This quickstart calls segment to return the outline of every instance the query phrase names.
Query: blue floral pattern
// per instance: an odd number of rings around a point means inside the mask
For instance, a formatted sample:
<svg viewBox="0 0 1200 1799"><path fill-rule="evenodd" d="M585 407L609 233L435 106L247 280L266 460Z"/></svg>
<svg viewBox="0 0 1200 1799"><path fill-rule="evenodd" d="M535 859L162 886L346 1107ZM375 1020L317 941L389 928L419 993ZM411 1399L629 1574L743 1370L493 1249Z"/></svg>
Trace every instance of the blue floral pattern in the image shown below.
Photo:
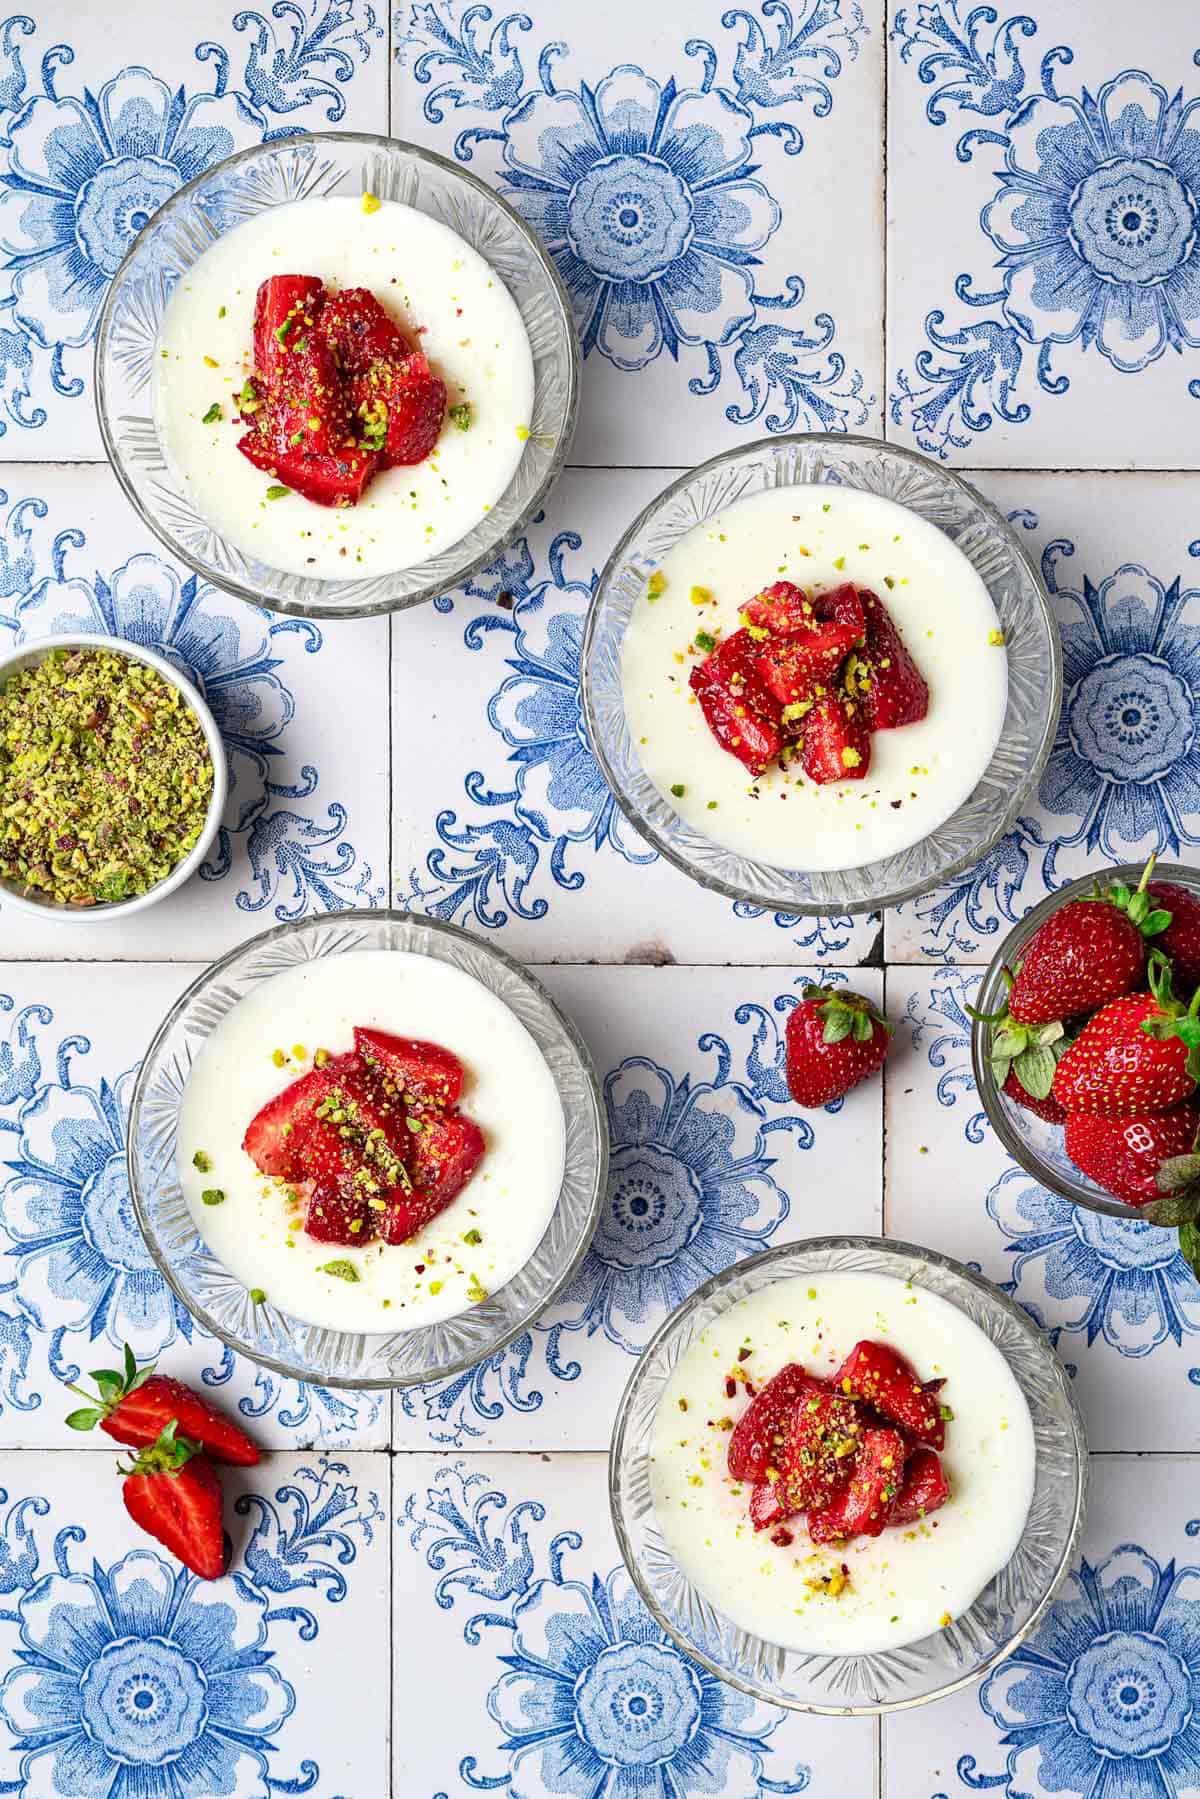
<svg viewBox="0 0 1200 1799"><path fill-rule="evenodd" d="M16 328L0 331L0 393L8 419L24 427L43 426L49 416L44 407L28 408L35 363L44 359L52 396L77 399L85 389L80 352L92 339L107 284L138 232L177 189L239 148L314 123L337 122L346 110L342 88L385 35L373 6L365 0L289 0L266 15L248 8L231 19L245 52L242 89L231 83L231 47L218 42L200 42L195 52L206 86L173 85L146 67L132 66L79 93L59 92L62 74L75 58L68 44L51 44L41 55L39 84L29 85L21 45L36 29L32 19L16 14L0 24L0 115L4 131L0 175L0 257L5 279L1 303Z"/></svg>
<svg viewBox="0 0 1200 1799"><path fill-rule="evenodd" d="M770 1243L789 1216L790 1198L775 1176L777 1141L804 1152L816 1142L814 1126L795 1112L786 1085L784 1028L798 992L779 994L770 1009L750 1001L737 1006L733 1020L739 1036L705 1032L698 1042L700 1053L716 1058L711 1080L676 1075L648 1057L628 1056L603 1082L610 1137L609 1187L594 1238L575 1276L553 1308L530 1333L463 1377L399 1395L408 1416L423 1416L436 1440L461 1443L508 1413L539 1410L544 1394L531 1384L539 1362L555 1382L573 1382L582 1376L587 1342L595 1336L628 1355L637 1355L662 1317L714 1272Z"/></svg>
<svg viewBox="0 0 1200 1799"><path fill-rule="evenodd" d="M103 1338L113 1351L127 1342L142 1361L155 1359L174 1343L208 1345L156 1269L135 1219L126 1168L127 1111L136 1069L91 1085L76 1079L75 1061L92 1051L87 1037L66 1036L52 1054L42 1055L38 1033L54 1023L49 1007L33 1005L17 1009L10 995L0 995L0 1018L10 1013L10 1040L0 1048L0 1298L13 1310L0 1309L0 1404L27 1411L40 1407L43 1396L34 1386L33 1339L36 1332L51 1379L66 1383L80 1379L79 1358ZM252 1386L236 1403L246 1418L274 1417L282 1428L327 1442L369 1427L381 1413L378 1395L349 1396L288 1380L238 1362L231 1352L212 1343L217 1362L201 1372L205 1386Z"/></svg>
<svg viewBox="0 0 1200 1799"><path fill-rule="evenodd" d="M90 579L69 571L69 564L87 545L78 528L57 531L44 554L17 541L22 586L8 615L0 611L0 643L20 644L53 633L88 631L114 635L159 652L194 682L206 699L224 739L230 783L229 799L212 858L200 869L203 880L219 881L233 872L236 848L244 846L249 882L235 894L238 909L287 921L314 909L330 910L383 903L386 889L346 836L348 809L337 801L310 805L319 787L319 770L305 763L294 781L281 778L281 759L293 749L288 734L297 707L287 676L288 657L321 653L323 634L309 621L265 618L254 609L224 596L192 574L182 580L172 565L156 554L138 553L107 575L96 571ZM28 519L44 520L49 509L42 500L19 501L9 514L26 538L33 538Z"/></svg>
<svg viewBox="0 0 1200 1799"><path fill-rule="evenodd" d="M959 1780L971 1791L1003 1788L1007 1794L1060 1793L1096 1799L1103 1793L1130 1799L1184 1799L1192 1790L1200 1753L1200 1568L1160 1561L1137 1543L1126 1543L1095 1563L1084 1559L1032 1637L986 1677L978 1697L982 1713L998 1731L1007 1754L1003 1773L979 1772L975 1755L958 1759Z"/></svg>
<svg viewBox="0 0 1200 1799"><path fill-rule="evenodd" d="M792 156L804 148L796 119L769 116L805 103L819 119L833 108L832 83L867 29L855 0L806 0L797 14L781 0L723 14L722 25L738 35L727 79L719 79L723 51L701 38L687 42L690 75L657 75L623 62L595 81L561 86L557 64L569 47L547 43L537 60L537 83L528 84L516 34L532 25L526 14L509 14L481 41L492 12L447 2L412 5L401 49L416 83L427 88L425 118L441 124L447 108L475 111L490 122L460 130L453 151L466 162L486 143L496 144L503 189L540 235L559 268L576 312L585 356L595 351L620 371L638 371L664 354L700 353L704 367L687 382L691 394L710 396L732 372L743 396L725 409L729 421L780 431L798 428L853 429L869 416L863 377L834 349L835 321L822 311L808 327L762 319L770 310L792 314L805 298L804 279L793 273L781 294L759 292L755 272L781 218L780 205L758 174L755 139L777 137Z"/></svg>
<svg viewBox="0 0 1200 1799"><path fill-rule="evenodd" d="M459 1464L446 1468L427 1492L410 1494L403 1509L410 1546L436 1575L436 1603L449 1610L459 1598L482 1598L489 1608L464 1624L464 1642L478 1647L484 1626L504 1634L503 1671L490 1688L487 1711L499 1730L503 1774L479 1773L475 1755L461 1757L458 1774L471 1790L507 1788L514 1794L587 1799L601 1791L612 1799L694 1799L723 1793L729 1799L763 1799L766 1793L797 1795L809 1784L809 1770L801 1765L779 1778L766 1774L771 1737L786 1715L723 1684L682 1654L644 1609L623 1567L585 1579L565 1576L564 1555L584 1549L580 1532L567 1532L550 1540L543 1565L530 1542L530 1527L543 1523L547 1509L536 1499L514 1502Z"/></svg>
<svg viewBox="0 0 1200 1799"><path fill-rule="evenodd" d="M948 327L943 306L926 316L927 345L917 352L912 375L901 369L889 399L890 417L943 459L991 428L995 418L1020 424L1032 417L1031 395L1066 393L1071 378L1055 367L1055 352L1064 345L1098 353L1122 374L1143 371L1171 349L1180 353L1200 347L1200 100L1173 94L1143 70L1125 68L1091 92L1059 93L1060 72L1074 59L1070 47L1058 44L1040 55L1040 87L1029 84L1021 43L1037 34L1036 21L956 0L904 8L896 14L891 36L931 93L925 112L935 126L945 125L952 111L990 122L969 125L956 142L958 161L969 162L981 148L1002 153L998 190L982 209L979 223L995 250L999 284L978 292L968 271L955 280L955 298L978 315ZM1188 391L1200 396L1200 378L1191 379Z"/></svg>
<svg viewBox="0 0 1200 1799"><path fill-rule="evenodd" d="M310 1607L276 1607L277 1595L310 1586L336 1602L347 1593L344 1569L355 1561L382 1513L376 1494L360 1496L342 1481L347 1465L326 1461L302 1469L272 1498L254 1494L258 1520L245 1551L246 1571L212 1586L151 1549L134 1549L110 1564L93 1559L85 1570L72 1567L73 1551L89 1533L73 1523L55 1535L50 1566L43 1571L38 1526L51 1510L46 1498L19 1498L0 1518L0 1588L16 1602L0 1614L8 1670L0 1684L0 1712L10 1737L3 1755L16 1761L19 1777L2 1783L2 1791L45 1794L46 1799L96 1799L170 1793L180 1799L207 1799L218 1792L253 1799L314 1790L319 1764L306 1760L293 1775L277 1774L278 1734L297 1707L297 1692L278 1664L283 1632L292 1626L307 1643L318 1635L321 1621Z"/></svg>

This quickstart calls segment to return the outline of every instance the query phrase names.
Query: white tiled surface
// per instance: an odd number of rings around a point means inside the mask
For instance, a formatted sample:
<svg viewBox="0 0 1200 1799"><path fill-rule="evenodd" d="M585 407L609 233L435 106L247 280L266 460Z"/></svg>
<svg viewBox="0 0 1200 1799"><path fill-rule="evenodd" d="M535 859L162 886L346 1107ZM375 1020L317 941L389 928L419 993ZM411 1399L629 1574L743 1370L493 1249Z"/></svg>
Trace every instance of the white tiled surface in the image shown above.
<svg viewBox="0 0 1200 1799"><path fill-rule="evenodd" d="M1200 468L1196 248L1176 226L1200 200L1198 30L1189 4L1074 9L1057 0L995 19L963 0L890 9L843 0L722 6L474 8L329 0L239 10L204 1L99 11L76 3L0 25L0 299L0 646L84 616L166 649L200 680L222 716L237 776L223 848L206 878L132 927L53 930L0 911L0 1586L2 1786L29 1799L205 1799L209 1793L379 1799L455 1799L486 1789L525 1799L763 1799L769 1794L1184 1799L1200 1765L1197 1635L1195 1457L1200 1448L1200 1294L1160 1233L1068 1214L1005 1162L982 1120L969 1075L964 1001L1009 926L1052 885L1155 845L1187 861L1200 834ZM621 1691L631 1656L652 1710L694 1677L623 1607L602 1458L614 1404L640 1345L695 1280L762 1241L884 1227L974 1262L1038 1315L1070 1369L1097 1453L1086 1551L1091 1608L1037 1691L1017 1675L884 1725L779 1717L704 1684L697 1732L647 1760ZM91 405L89 311L138 214L200 165L270 132L317 126L396 131L465 161L544 223L590 335L573 463L529 537L465 592L416 614L331 628L273 620L188 581L138 526L99 456ZM578 727L578 634L593 582L623 524L680 467L769 430L845 428L921 442L970 471L1040 559L1067 647L1064 722L1044 783L1016 829L962 884L874 920L746 918L654 861L617 821ZM308 1391L233 1360L168 1305L134 1228L123 1165L123 1083L167 1005L210 957L288 915L391 901L449 917L534 963L585 1034L605 1082L614 1155L606 1217L577 1282L529 1336L462 1381L382 1400ZM235 1409L270 1451L234 1524L237 1573L216 1592L228 1614L190 1661L209 1682L213 1730L241 1705L246 1744L219 1752L191 1714L171 1726L154 1707L190 1690L180 1664L137 1704L160 1728L155 1759L104 1761L102 1683L79 1662L53 1694L38 1677L51 1601L110 1612L88 1655L112 1669L132 1548L103 1445L65 1431L66 1385L128 1338ZM829 1113L798 1115L780 1078L780 1035L792 995L817 970L884 999L898 1032L886 1076ZM1047 233L1093 306L1094 337L1047 313L1048 250L1002 270L979 215L1011 238L1020 191L1081 117L1092 134ZM573 183L602 183L636 147L614 130L616 104L653 109L655 170L616 170L634 197L621 256L645 275L637 292L603 292L606 241L574 211L575 262L557 236ZM227 1632L262 1674L254 1690L213 1670ZM17 1703L51 1705L62 1741L46 1749ZM169 1661L191 1626L190 1596L162 1638ZM1096 200L1110 175L1125 198L1111 217ZM569 181L557 127L578 130ZM669 235L690 206L691 248ZM1153 356L1163 318L1180 344Z"/></svg>

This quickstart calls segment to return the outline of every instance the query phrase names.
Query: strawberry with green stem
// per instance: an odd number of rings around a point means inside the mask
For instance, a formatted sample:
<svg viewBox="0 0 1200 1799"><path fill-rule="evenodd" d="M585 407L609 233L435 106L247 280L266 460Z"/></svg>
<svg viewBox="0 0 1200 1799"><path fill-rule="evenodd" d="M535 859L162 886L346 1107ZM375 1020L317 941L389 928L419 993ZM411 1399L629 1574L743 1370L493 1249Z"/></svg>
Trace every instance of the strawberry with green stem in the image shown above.
<svg viewBox="0 0 1200 1799"><path fill-rule="evenodd" d="M1052 1094L1066 1110L1118 1118L1165 1111L1193 1095L1200 1077L1200 987L1187 1007L1173 996L1169 963L1158 951L1152 951L1147 972L1151 991L1125 995L1096 1012L1058 1063L1052 1083Z"/></svg>
<svg viewBox="0 0 1200 1799"><path fill-rule="evenodd" d="M87 1403L67 1416L66 1423L74 1430L83 1431L98 1427L119 1443L136 1448L150 1448L171 1427L218 1461L249 1467L261 1460L259 1449L240 1427L216 1411L207 1401L178 1380L158 1374L154 1363L139 1369L131 1347L125 1345L122 1371L103 1369L90 1372L97 1389L95 1396L73 1384L68 1389Z"/></svg>
<svg viewBox="0 0 1200 1799"><path fill-rule="evenodd" d="M802 1107L815 1108L830 1104L884 1064L893 1027L864 995L848 990L814 986L804 989L800 1003L791 1011L786 1028L787 1079L792 1098Z"/></svg>

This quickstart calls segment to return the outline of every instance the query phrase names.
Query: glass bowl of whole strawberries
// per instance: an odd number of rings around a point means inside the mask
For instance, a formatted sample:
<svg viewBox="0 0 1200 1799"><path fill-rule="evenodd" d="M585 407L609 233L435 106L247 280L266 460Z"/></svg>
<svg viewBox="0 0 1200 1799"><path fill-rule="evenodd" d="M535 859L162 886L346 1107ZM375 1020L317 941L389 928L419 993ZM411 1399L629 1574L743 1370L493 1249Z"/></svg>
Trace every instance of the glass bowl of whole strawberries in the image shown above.
<svg viewBox="0 0 1200 1799"><path fill-rule="evenodd" d="M1153 861L1143 867L1126 865L1080 879L1044 899L1009 933L982 980L973 1010L972 1052L976 1082L989 1120L1008 1152L1046 1188L1090 1210L1179 1229L1184 1255L1199 1270L1200 1160L1193 1155L1200 1119L1200 871Z"/></svg>

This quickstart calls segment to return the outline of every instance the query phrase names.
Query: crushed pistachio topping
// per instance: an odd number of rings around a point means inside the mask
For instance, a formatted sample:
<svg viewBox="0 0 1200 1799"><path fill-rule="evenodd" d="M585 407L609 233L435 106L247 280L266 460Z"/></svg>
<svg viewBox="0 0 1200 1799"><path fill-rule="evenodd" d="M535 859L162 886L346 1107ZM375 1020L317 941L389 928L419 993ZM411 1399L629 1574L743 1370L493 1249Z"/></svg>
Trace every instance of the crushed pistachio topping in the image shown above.
<svg viewBox="0 0 1200 1799"><path fill-rule="evenodd" d="M291 491L287 486L276 483L268 486L266 490L266 498L272 501L277 500L288 495Z"/></svg>
<svg viewBox="0 0 1200 1799"><path fill-rule="evenodd" d="M247 376L240 391L234 396L235 402L241 414L251 414L258 409L260 403L255 385L252 377Z"/></svg>
<svg viewBox="0 0 1200 1799"><path fill-rule="evenodd" d="M516 426L516 434L519 440L523 442L527 440L530 436L530 431L528 427L523 425Z"/></svg>
<svg viewBox="0 0 1200 1799"><path fill-rule="evenodd" d="M224 1203L226 1197L224 1191L218 1188L203 1189L201 1196L202 1203L207 1206L215 1206Z"/></svg>
<svg viewBox="0 0 1200 1799"><path fill-rule="evenodd" d="M844 746L841 751L841 760L844 767L851 768L860 766L862 758L860 752L850 746Z"/></svg>
<svg viewBox="0 0 1200 1799"><path fill-rule="evenodd" d="M203 416L201 422L206 425L220 421L222 417L222 408L218 402L214 402L208 409Z"/></svg>
<svg viewBox="0 0 1200 1799"><path fill-rule="evenodd" d="M460 402L448 408L447 416L459 431L466 431L470 429L472 422L472 410L469 402Z"/></svg>
<svg viewBox="0 0 1200 1799"><path fill-rule="evenodd" d="M207 1173L211 1171L212 1165L211 1157L202 1150L197 1150L192 1158L193 1166L196 1170L202 1173Z"/></svg>
<svg viewBox="0 0 1200 1799"><path fill-rule="evenodd" d="M216 369L220 366L218 360L211 357L206 354L203 358L204 365L210 368Z"/></svg>
<svg viewBox="0 0 1200 1799"><path fill-rule="evenodd" d="M654 600L661 596L667 586L667 578L661 570L655 570L649 577L647 584L647 594L649 599Z"/></svg>
<svg viewBox="0 0 1200 1799"><path fill-rule="evenodd" d="M165 878L194 847L203 829L214 782L212 761L198 717L179 689L147 665L108 650L57 648L32 667L11 676L0 693L0 876L22 889L70 906L112 903L147 892Z"/></svg>
<svg viewBox="0 0 1200 1799"><path fill-rule="evenodd" d="M463 1234L463 1242L469 1246L474 1247L481 1245L483 1240L481 1232L476 1228L472 1228Z"/></svg>
<svg viewBox="0 0 1200 1799"><path fill-rule="evenodd" d="M378 196L368 191L363 193L360 203L362 211L366 214L372 214L380 210L382 203Z"/></svg>
<svg viewBox="0 0 1200 1799"><path fill-rule="evenodd" d="M680 798L684 796L686 789L684 784L680 783L676 783L671 786L670 791L673 797Z"/></svg>
<svg viewBox="0 0 1200 1799"><path fill-rule="evenodd" d="M711 652L716 646L716 639L706 631L697 631L694 639L697 649L706 652Z"/></svg>
<svg viewBox="0 0 1200 1799"><path fill-rule="evenodd" d="M360 1281L360 1276L353 1262L343 1257L318 1266L318 1271L350 1283L356 1283Z"/></svg>
<svg viewBox="0 0 1200 1799"><path fill-rule="evenodd" d="M698 606L706 605L712 602L713 596L711 589L698 585L691 586L689 597L691 604Z"/></svg>
<svg viewBox="0 0 1200 1799"><path fill-rule="evenodd" d="M264 1289L256 1287L249 1290L249 1296L252 1303L256 1306L262 1305L266 1302L267 1296Z"/></svg>
<svg viewBox="0 0 1200 1799"><path fill-rule="evenodd" d="M1006 641L1005 635L1002 629L996 628L989 631L988 638L989 644L995 647L1003 647Z"/></svg>
<svg viewBox="0 0 1200 1799"><path fill-rule="evenodd" d="M467 1290L467 1297L470 1302L476 1304L485 1302L489 1296L488 1291L482 1286L477 1277L472 1277L472 1281Z"/></svg>

